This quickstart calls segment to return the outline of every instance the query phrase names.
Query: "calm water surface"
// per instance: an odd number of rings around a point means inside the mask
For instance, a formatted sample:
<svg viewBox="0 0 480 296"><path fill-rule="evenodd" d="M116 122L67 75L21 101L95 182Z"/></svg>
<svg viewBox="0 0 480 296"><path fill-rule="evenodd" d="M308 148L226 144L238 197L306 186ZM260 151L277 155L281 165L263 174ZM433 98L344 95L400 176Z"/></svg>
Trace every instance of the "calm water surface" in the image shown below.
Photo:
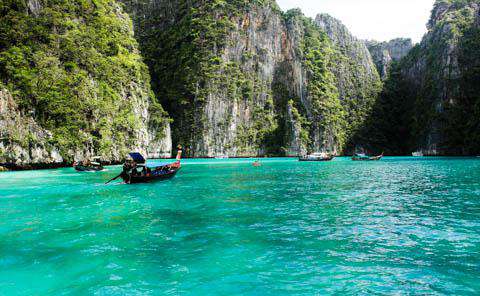
<svg viewBox="0 0 480 296"><path fill-rule="evenodd" d="M103 173L77 173L71 168L46 171L0 173L0 295L302 295L344 294L480 295L480 158L386 158L380 162L360 163L341 158L329 163L301 163L291 159L265 159L261 168L253 168L251 160L186 160L181 172L171 181L144 185L102 184L118 173L120 167L110 167Z"/></svg>

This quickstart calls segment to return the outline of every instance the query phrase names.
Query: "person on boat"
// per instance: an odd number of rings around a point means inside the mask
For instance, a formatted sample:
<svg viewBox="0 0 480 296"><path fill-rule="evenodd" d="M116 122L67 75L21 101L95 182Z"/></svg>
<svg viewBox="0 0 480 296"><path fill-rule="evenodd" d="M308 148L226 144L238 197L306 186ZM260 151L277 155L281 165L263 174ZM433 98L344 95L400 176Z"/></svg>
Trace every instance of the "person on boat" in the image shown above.
<svg viewBox="0 0 480 296"><path fill-rule="evenodd" d="M135 161L131 159L127 159L123 165L123 172L125 173L129 173L127 172L132 171L132 174L136 169L137 165Z"/></svg>
<svg viewBox="0 0 480 296"><path fill-rule="evenodd" d="M180 145L178 145L177 148L178 149L176 158L177 162L180 162L181 161L182 151L183 153L182 146Z"/></svg>
<svg viewBox="0 0 480 296"><path fill-rule="evenodd" d="M176 158L176 162L168 166L168 168L176 168L180 167L181 163L181 158L183 150L182 147L183 149L182 145L178 145L177 148L178 149Z"/></svg>

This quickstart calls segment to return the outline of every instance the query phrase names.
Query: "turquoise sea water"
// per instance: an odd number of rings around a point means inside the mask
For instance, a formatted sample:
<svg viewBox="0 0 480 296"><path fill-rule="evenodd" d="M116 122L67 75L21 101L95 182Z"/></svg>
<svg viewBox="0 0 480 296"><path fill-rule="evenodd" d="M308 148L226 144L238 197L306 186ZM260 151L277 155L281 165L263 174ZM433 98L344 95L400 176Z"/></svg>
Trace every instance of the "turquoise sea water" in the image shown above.
<svg viewBox="0 0 480 296"><path fill-rule="evenodd" d="M324 295L329 294L352 295L478 295L480 291L480 158L386 158L379 162L353 162L346 158L340 158L328 163L301 163L291 159L265 159L261 168L253 168L251 160L185 160L182 171L171 181L142 185L102 184L119 172L120 167L110 167L103 173L77 173L71 168L54 170L0 173L0 295Z"/></svg>

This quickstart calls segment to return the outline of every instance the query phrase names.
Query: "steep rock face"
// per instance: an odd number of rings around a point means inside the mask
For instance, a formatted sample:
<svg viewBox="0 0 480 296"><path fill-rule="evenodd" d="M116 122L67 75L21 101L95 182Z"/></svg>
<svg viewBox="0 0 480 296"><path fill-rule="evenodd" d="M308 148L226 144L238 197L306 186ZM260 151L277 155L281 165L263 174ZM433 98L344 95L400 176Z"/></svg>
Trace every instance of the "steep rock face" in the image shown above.
<svg viewBox="0 0 480 296"><path fill-rule="evenodd" d="M0 87L0 164L8 164L12 163L18 165L48 163L62 163L63 159L56 148L50 145L49 140L53 137L50 132L40 127L31 117L23 115L18 109L17 105L9 91Z"/></svg>
<svg viewBox="0 0 480 296"><path fill-rule="evenodd" d="M407 55L413 47L412 39L398 38L399 39L394 39L387 42L367 41L366 42L367 47L370 52L374 62L377 68L378 72L383 80L387 79L390 68L393 62L397 62Z"/></svg>
<svg viewBox="0 0 480 296"><path fill-rule="evenodd" d="M187 1L132 1L124 0L126 7L134 19L136 34L152 74L152 85L157 95L173 117L172 135L174 142L185 144L189 156L215 156L219 155L244 156L273 154L278 155L296 155L309 150L325 150L338 152L342 150L347 137L353 134L354 127L345 123L345 118L352 114L349 118L364 117L377 91L370 91L362 87L373 80L375 85L379 85L378 75L370 59L364 65L366 75L347 72L353 68L334 74L336 59L341 56L345 66L347 57L334 49L332 42L311 20L306 18L298 11L282 14L273 1L214 1L207 3L191 3ZM363 85L351 91L348 84L356 83ZM368 54L363 44L364 53Z"/></svg>
<svg viewBox="0 0 480 296"><path fill-rule="evenodd" d="M396 117L391 111L409 115L403 121L402 125L407 131L403 134L408 136L396 141L401 142L408 142L410 151L420 150L429 155L474 155L480 153L479 130L480 125L478 92L479 94L480 33L479 18L480 2L472 0L437 0L428 25L429 30L419 45L415 46L394 70L394 77L388 79L384 97L381 101L383 112L379 113L378 118ZM391 129L385 128L383 135L391 133Z"/></svg>
<svg viewBox="0 0 480 296"><path fill-rule="evenodd" d="M234 156L266 154L264 141L276 127L271 87L276 63L280 59L283 24L279 13L269 4L252 10L249 3L191 3L187 1L123 1L135 21L135 29L153 77L152 83L157 94L173 117L173 140L186 146L188 155L197 157L206 156L229 155Z"/></svg>
<svg viewBox="0 0 480 296"><path fill-rule="evenodd" d="M261 154L265 154L267 147L263 144L276 128L273 97L271 87L277 61L281 59L282 41L280 32L283 30L281 18L268 6L247 10L239 16L232 17L232 29L228 35L224 49L216 53L221 61L217 69L215 77L206 84L210 90L203 108L204 116L203 129L200 137L195 146L197 153L210 156L219 155L245 156Z"/></svg>
<svg viewBox="0 0 480 296"><path fill-rule="evenodd" d="M279 129L286 131L286 137L295 148L298 141L309 151L328 151L335 154L341 153L347 141L348 127L346 119L347 113L337 86L337 78L332 70L338 58L338 54L334 49L334 45L325 32L318 27L311 19L306 17L298 10L291 10L284 15L287 31L287 35L290 42L290 53L286 58L283 64L279 66L279 76L276 81L284 84L285 89L295 90L295 93L280 90L276 87L276 96L282 110L281 114L285 114L285 104L287 108L287 123L292 122L292 127L301 126L300 130ZM299 134L300 138L293 137ZM289 101L285 95L289 95Z"/></svg>
<svg viewBox="0 0 480 296"><path fill-rule="evenodd" d="M477 85L474 81L478 76L478 61L480 57L480 52L478 48L480 35L478 22L480 5L477 1L451 1L439 0L435 4L429 24L429 31L418 47L414 49L402 66L402 72L407 82L418 91L414 93L416 113L414 118L423 125L415 127L418 148L428 154L476 154L479 150L479 144L470 142L478 137L478 129L479 121L474 97L479 97L473 90L478 89Z"/></svg>
<svg viewBox="0 0 480 296"><path fill-rule="evenodd" d="M48 163L62 158L67 162L97 155L108 161L120 161L131 149L146 153L147 147L161 147L169 155L168 124L166 114L157 102L150 89L150 77L139 53L129 17L115 1L80 2L67 0L57 2L30 0L26 2L13 0L2 5L0 24L0 79L13 100L18 114L29 114L22 117L35 130L30 132L39 142L35 143L10 139L11 133L5 138L3 149L9 153L5 161L28 163ZM52 149L58 149L58 157L50 157ZM151 151L158 155L161 151Z"/></svg>
<svg viewBox="0 0 480 296"><path fill-rule="evenodd" d="M364 42L354 37L346 27L338 20L326 14L318 14L315 20L319 27L324 30L332 41L337 52L335 62L331 71L336 75L337 84L341 100L348 115L348 135L353 146L357 139L355 135L364 124L366 119L382 88L382 84L371 55Z"/></svg>

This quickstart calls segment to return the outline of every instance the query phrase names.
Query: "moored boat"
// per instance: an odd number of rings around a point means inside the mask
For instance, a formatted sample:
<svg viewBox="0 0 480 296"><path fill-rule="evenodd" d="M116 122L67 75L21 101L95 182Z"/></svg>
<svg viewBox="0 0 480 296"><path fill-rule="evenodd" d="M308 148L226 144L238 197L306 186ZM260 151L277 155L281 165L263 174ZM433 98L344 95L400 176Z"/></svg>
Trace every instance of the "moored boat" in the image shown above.
<svg viewBox="0 0 480 296"><path fill-rule="evenodd" d="M330 161L334 159L335 157L334 155L326 153L314 153L312 154L303 156L299 158L299 161Z"/></svg>
<svg viewBox="0 0 480 296"><path fill-rule="evenodd" d="M216 156L215 159L229 159L229 156L227 155L218 155L220 156Z"/></svg>
<svg viewBox="0 0 480 296"><path fill-rule="evenodd" d="M75 162L74 161L73 167L74 167L76 171L83 172L92 172L103 171L104 169L103 164L102 166L101 158L97 156L98 157L93 157L93 161L87 160L85 160L79 163Z"/></svg>
<svg viewBox="0 0 480 296"><path fill-rule="evenodd" d="M355 154L352 158L353 161L377 161L382 159L384 155L383 154L376 156L368 156L365 154L361 153L359 154Z"/></svg>
<svg viewBox="0 0 480 296"><path fill-rule="evenodd" d="M413 152L412 155L414 157L423 157L424 155L422 151L416 151L418 152Z"/></svg>
<svg viewBox="0 0 480 296"><path fill-rule="evenodd" d="M153 167L146 166L146 159L139 153L130 153L131 161L126 161L123 167L122 173L118 176L106 183L108 183L117 179L122 178L125 183L128 184L145 183L170 179L174 177L181 168L181 157L182 151L180 146L177 155L176 160L177 161L173 163L157 165Z"/></svg>

